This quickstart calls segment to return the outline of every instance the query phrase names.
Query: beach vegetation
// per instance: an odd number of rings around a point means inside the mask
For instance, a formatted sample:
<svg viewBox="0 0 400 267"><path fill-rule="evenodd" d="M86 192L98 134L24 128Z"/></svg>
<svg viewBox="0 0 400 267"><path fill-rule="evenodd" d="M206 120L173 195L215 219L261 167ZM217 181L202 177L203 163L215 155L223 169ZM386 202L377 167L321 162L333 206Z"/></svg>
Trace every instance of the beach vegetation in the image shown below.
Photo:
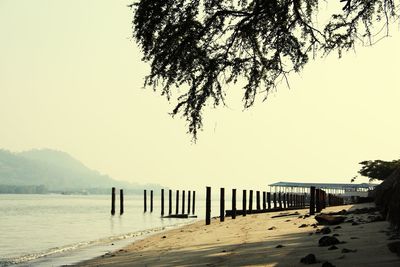
<svg viewBox="0 0 400 267"><path fill-rule="evenodd" d="M378 180L384 180L388 177L398 168L400 168L400 159L398 160L387 161L381 160L371 160L359 162L362 166L358 173L361 175L367 177L371 180L369 181Z"/></svg>

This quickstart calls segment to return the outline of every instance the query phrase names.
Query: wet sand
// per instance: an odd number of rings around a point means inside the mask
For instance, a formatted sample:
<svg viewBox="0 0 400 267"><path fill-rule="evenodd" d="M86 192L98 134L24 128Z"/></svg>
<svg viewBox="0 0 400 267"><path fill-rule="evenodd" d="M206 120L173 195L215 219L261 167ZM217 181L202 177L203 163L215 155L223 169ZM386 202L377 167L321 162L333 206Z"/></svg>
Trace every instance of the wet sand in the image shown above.
<svg viewBox="0 0 400 267"><path fill-rule="evenodd" d="M233 220L227 217L224 222L219 222L219 219L213 219L209 227L202 221L176 229L161 233L136 242L122 249L79 264L81 266L308 266L300 262L300 259L310 253L315 254L318 262L311 266L321 266L326 260L336 266L400 266L400 257L390 252L387 247L389 235L389 224L383 221L353 225L349 222L340 224L341 229L334 229L335 226L330 226L333 232L328 235L339 234L336 238L345 243L336 245L338 249L329 251L327 247L318 247L318 241L323 235L314 233L322 227L315 228L311 225L316 223L314 216L306 218L299 218L300 215L305 215L309 210L297 210L298 215L270 218L280 213L269 213L249 215L245 217L240 216ZM328 207L323 212L339 211L343 209L350 210L366 206L364 205ZM349 215L347 218L366 219L369 214ZM358 251L346 253L341 252L343 248ZM277 248L278 244L284 247ZM308 225L299 228L303 224ZM288 211L292 213L297 211Z"/></svg>

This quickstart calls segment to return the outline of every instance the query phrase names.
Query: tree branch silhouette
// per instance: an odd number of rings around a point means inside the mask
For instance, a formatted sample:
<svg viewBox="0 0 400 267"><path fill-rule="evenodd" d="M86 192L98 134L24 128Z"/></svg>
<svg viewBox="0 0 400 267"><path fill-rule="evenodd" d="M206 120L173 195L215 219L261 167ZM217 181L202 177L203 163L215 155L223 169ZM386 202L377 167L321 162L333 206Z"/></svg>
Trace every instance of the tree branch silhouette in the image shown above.
<svg viewBox="0 0 400 267"><path fill-rule="evenodd" d="M324 56L335 50L341 56L342 52L354 48L357 41L367 39L372 43L374 25L378 25L380 21L384 22L388 32L390 21L398 18L398 0L340 0L344 5L338 12L333 14L328 22L321 27L317 27L317 22L313 18L317 17L320 0L250 0L141 0L131 5L134 11L133 26L134 36L143 53L143 60L150 63L151 69L145 80L145 86L151 86L154 90L158 90L170 100L171 96L177 94L177 104L171 115L181 114L188 122L188 131L196 140L198 131L202 126L202 112L207 103L215 107L223 103L228 89L225 85L237 82L239 78L244 80L243 104L245 109L253 105L257 96L263 92L267 95L276 86L278 81L283 78L287 80L287 74L293 71L298 73L309 60L310 54L321 51Z"/></svg>

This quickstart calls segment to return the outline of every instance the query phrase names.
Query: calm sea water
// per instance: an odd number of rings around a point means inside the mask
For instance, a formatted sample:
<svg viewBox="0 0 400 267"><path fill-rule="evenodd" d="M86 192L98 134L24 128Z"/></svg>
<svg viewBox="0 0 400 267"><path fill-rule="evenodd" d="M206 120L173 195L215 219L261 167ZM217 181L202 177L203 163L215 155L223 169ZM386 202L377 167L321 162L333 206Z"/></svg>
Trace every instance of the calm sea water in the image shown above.
<svg viewBox="0 0 400 267"><path fill-rule="evenodd" d="M102 195L96 196L90 195L86 196L66 195L0 195L0 266L19 264L33 266L54 266L73 263L88 258L100 255L105 252L114 250L134 240L149 234L194 221L196 219L170 219L160 218L159 201L155 195L154 213L143 213L143 196L125 196L125 214L121 215L110 216L110 196ZM196 201L196 212L200 219L204 218L204 201ZM218 211L215 207L212 211Z"/></svg>

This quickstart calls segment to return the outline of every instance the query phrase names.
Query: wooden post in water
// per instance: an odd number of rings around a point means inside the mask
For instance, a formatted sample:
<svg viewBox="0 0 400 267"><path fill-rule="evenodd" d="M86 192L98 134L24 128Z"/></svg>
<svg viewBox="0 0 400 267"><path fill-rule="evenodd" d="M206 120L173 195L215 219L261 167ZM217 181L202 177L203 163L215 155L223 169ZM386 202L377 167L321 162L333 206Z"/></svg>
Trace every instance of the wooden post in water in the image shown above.
<svg viewBox="0 0 400 267"><path fill-rule="evenodd" d="M150 193L150 212L153 212L153 190L151 190Z"/></svg>
<svg viewBox="0 0 400 267"><path fill-rule="evenodd" d="M253 190L250 190L249 197L249 212L247 213L251 214L252 212L253 198Z"/></svg>
<svg viewBox="0 0 400 267"><path fill-rule="evenodd" d="M232 219L235 219L236 217L236 189L232 189Z"/></svg>
<svg viewBox="0 0 400 267"><path fill-rule="evenodd" d="M263 209L265 212L266 208L266 193L267 192L263 191Z"/></svg>
<svg viewBox="0 0 400 267"><path fill-rule="evenodd" d="M124 200L123 189L120 189L120 214L121 216L124 212Z"/></svg>
<svg viewBox="0 0 400 267"><path fill-rule="evenodd" d="M182 190L182 214L184 214L185 210L185 190Z"/></svg>
<svg viewBox="0 0 400 267"><path fill-rule="evenodd" d="M295 207L296 206L295 197L297 195L293 194L292 195L292 206Z"/></svg>
<svg viewBox="0 0 400 267"><path fill-rule="evenodd" d="M296 207L297 203L296 205L296 194L292 194L292 199L293 205L292 203L293 207Z"/></svg>
<svg viewBox="0 0 400 267"><path fill-rule="evenodd" d="M161 216L164 216L164 189L161 189Z"/></svg>
<svg viewBox="0 0 400 267"><path fill-rule="evenodd" d="M224 188L220 188L220 221L222 222L224 221L225 213L225 192Z"/></svg>
<svg viewBox="0 0 400 267"><path fill-rule="evenodd" d="M211 219L211 187L206 187L206 225L210 225Z"/></svg>
<svg viewBox="0 0 400 267"><path fill-rule="evenodd" d="M261 209L260 202L260 191L256 191L256 204L257 210L260 210Z"/></svg>
<svg viewBox="0 0 400 267"><path fill-rule="evenodd" d="M269 211L271 208L271 193L269 192L267 192L267 205Z"/></svg>
<svg viewBox="0 0 400 267"><path fill-rule="evenodd" d="M190 215L191 207L191 192L189 189L188 194L188 215Z"/></svg>
<svg viewBox="0 0 400 267"><path fill-rule="evenodd" d="M282 194L283 208L286 209L287 208L287 204L286 199L287 194L285 193Z"/></svg>
<svg viewBox="0 0 400 267"><path fill-rule="evenodd" d="M176 214L179 214L179 190L176 190Z"/></svg>
<svg viewBox="0 0 400 267"><path fill-rule="evenodd" d="M316 187L312 186L310 188L310 215L314 215L315 213L315 188Z"/></svg>
<svg viewBox="0 0 400 267"><path fill-rule="evenodd" d="M298 196L298 205L301 209L302 205L302 198L300 197L302 197L300 193Z"/></svg>
<svg viewBox="0 0 400 267"><path fill-rule="evenodd" d="M193 201L192 210L192 214L195 214L195 193L197 192L193 191L193 198L192 203Z"/></svg>
<svg viewBox="0 0 400 267"><path fill-rule="evenodd" d="M246 216L246 205L247 207L246 202L247 202L246 197L247 193L246 190L243 190L242 204L243 216Z"/></svg>
<svg viewBox="0 0 400 267"><path fill-rule="evenodd" d="M321 191L320 189L316 189L315 192L315 200L316 204L315 205L316 207L316 211L317 213L321 211Z"/></svg>
<svg viewBox="0 0 400 267"><path fill-rule="evenodd" d="M172 213L172 190L169 190L169 209L168 214L171 215Z"/></svg>
<svg viewBox="0 0 400 267"><path fill-rule="evenodd" d="M289 194L290 198L290 206L293 207L294 207L294 195L293 194Z"/></svg>
<svg viewBox="0 0 400 267"><path fill-rule="evenodd" d="M112 187L111 202L111 215L115 215L115 187Z"/></svg>
<svg viewBox="0 0 400 267"><path fill-rule="evenodd" d="M278 198L279 208L282 208L282 201L281 192L278 193Z"/></svg>
<svg viewBox="0 0 400 267"><path fill-rule="evenodd" d="M144 190L144 212L147 212L147 190Z"/></svg>

